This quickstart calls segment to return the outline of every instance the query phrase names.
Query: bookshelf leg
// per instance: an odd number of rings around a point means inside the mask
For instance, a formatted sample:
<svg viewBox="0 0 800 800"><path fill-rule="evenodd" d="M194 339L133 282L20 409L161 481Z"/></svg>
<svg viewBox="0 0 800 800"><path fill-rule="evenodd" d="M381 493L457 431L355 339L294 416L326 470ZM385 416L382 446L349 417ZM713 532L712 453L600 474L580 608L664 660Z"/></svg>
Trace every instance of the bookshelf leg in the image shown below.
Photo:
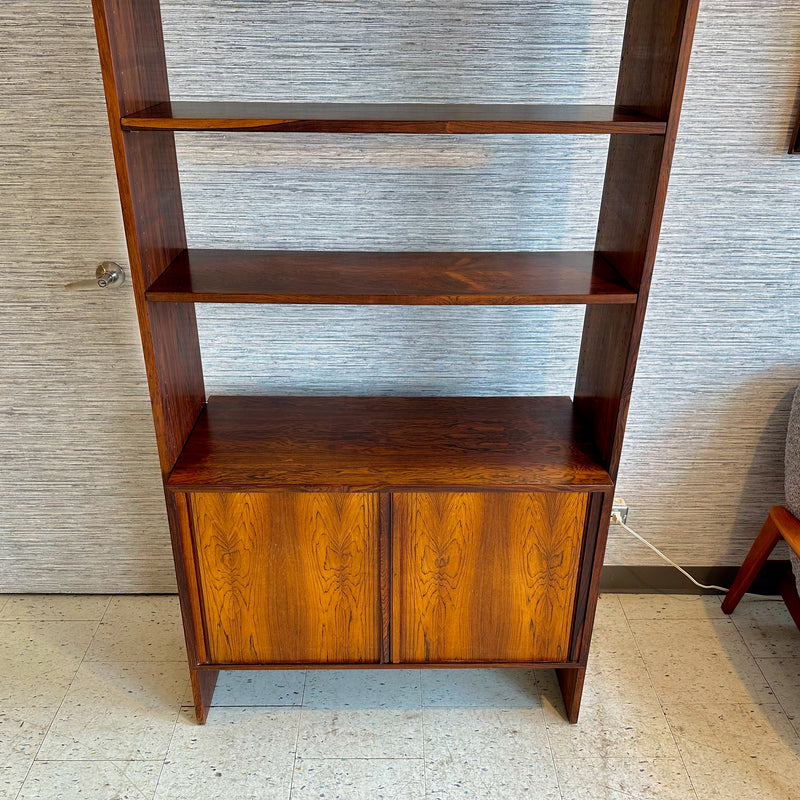
<svg viewBox="0 0 800 800"><path fill-rule="evenodd" d="M218 670L191 670L191 680L196 716L198 724L205 724L207 716L211 703L219 672Z"/></svg>
<svg viewBox="0 0 800 800"><path fill-rule="evenodd" d="M560 687L565 705L568 721L573 724L577 723L579 714L584 680L586 669L582 667L577 668L561 668L556 670Z"/></svg>

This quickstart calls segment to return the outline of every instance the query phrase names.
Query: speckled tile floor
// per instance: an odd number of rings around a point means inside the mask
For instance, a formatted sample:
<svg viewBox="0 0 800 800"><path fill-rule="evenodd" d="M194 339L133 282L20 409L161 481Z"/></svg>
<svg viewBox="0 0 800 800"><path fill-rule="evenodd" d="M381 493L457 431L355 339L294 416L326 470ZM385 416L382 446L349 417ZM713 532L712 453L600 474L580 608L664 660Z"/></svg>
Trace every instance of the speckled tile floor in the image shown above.
<svg viewBox="0 0 800 800"><path fill-rule="evenodd" d="M580 721L575 727L567 724L553 672L516 670L222 672L207 726L194 724L177 599L171 596L0 596L0 798L12 800L142 800L272 800L390 800L623 800L726 800L795 800L800 797L800 637L781 601L747 598L730 619L720 612L718 597L604 594L600 602Z"/></svg>

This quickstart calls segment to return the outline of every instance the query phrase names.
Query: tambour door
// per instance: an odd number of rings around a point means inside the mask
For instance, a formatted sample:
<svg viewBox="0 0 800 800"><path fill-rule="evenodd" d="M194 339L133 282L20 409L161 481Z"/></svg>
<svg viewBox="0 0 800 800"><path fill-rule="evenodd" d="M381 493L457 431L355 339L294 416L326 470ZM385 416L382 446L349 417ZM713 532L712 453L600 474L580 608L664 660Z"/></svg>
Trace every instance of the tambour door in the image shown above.
<svg viewBox="0 0 800 800"><path fill-rule="evenodd" d="M411 492L392 495L392 661L399 662L495 661L500 662L561 661L568 659L582 544L586 520L588 493L467 492Z"/></svg>
<svg viewBox="0 0 800 800"><path fill-rule="evenodd" d="M378 567L379 496L368 493L254 492L248 493L203 491L188 495L194 557L209 661L216 664L321 663L372 663L380 661L381 630Z"/></svg>

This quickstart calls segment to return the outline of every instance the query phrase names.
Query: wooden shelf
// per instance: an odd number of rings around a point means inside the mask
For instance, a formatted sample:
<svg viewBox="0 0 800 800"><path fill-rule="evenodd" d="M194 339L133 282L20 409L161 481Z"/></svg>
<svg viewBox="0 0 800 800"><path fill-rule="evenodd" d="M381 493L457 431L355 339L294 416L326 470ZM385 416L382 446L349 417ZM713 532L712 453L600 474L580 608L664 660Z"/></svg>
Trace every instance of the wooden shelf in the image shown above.
<svg viewBox="0 0 800 800"><path fill-rule="evenodd" d="M298 490L343 491L448 489L453 490L557 490L577 491L612 487L612 483L584 432L568 397L294 397L222 396L209 399L166 484L173 490L189 491L207 489L217 491Z"/></svg>
<svg viewBox="0 0 800 800"><path fill-rule="evenodd" d="M629 108L610 105L436 104L334 103L269 103L173 101L161 103L121 118L122 127L129 130L160 129L179 131L261 131L338 133L475 134L579 134L665 134L666 122Z"/></svg>
<svg viewBox="0 0 800 800"><path fill-rule="evenodd" d="M184 250L146 292L147 301L161 302L422 305L454 304L459 305L607 304L636 303L636 294L601 255L590 252L487 252L456 253L432 252L334 252L306 251L193 250Z"/></svg>

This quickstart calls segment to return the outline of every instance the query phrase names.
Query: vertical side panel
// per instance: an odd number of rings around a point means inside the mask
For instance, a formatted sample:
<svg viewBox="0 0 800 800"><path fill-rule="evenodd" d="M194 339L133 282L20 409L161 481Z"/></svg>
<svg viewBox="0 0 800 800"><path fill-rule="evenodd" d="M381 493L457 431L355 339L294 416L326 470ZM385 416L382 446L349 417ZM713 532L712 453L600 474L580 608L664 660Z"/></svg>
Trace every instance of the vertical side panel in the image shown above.
<svg viewBox="0 0 800 800"><path fill-rule="evenodd" d="M398 601L393 608L393 626L398 629L399 661L407 662L468 661L553 661L568 660L581 548L588 495L576 493L437 492L433 493L398 493L393 496L393 524L398 582Z"/></svg>
<svg viewBox="0 0 800 800"><path fill-rule="evenodd" d="M207 645L203 622L204 614L202 609L197 574L193 540L191 514L189 506L190 496L184 493L167 491L166 502L172 536L173 553L180 599L183 625L190 668L208 661Z"/></svg>
<svg viewBox="0 0 800 800"><path fill-rule="evenodd" d="M211 662L219 664L298 663L377 663L381 659L381 635L378 537L379 533L379 501L375 494L337 493L223 493L203 492L192 495L194 532Z"/></svg>
<svg viewBox="0 0 800 800"><path fill-rule="evenodd" d="M162 474L168 475L205 401L203 378L194 307L189 304L157 308L143 299L145 290L186 246L174 135L170 132L123 132L119 120L126 114L169 99L159 0L93 0L97 36L131 269L156 430Z"/></svg>
<svg viewBox="0 0 800 800"><path fill-rule="evenodd" d="M625 423L628 409L642 324L634 306L586 306L581 348L576 379L574 402L575 408L590 432L600 455L602 465L616 482Z"/></svg>
<svg viewBox="0 0 800 800"><path fill-rule="evenodd" d="M668 120L665 136L633 136L621 134L611 136L595 249L609 258L629 284L639 292L636 308L613 309L587 308L575 388L575 406L589 427L611 477L616 480L624 429L663 211L697 12L698 0L630 0L615 103Z"/></svg>
<svg viewBox="0 0 800 800"><path fill-rule="evenodd" d="M572 634L572 657L585 663L588 655L596 607L599 595L601 575L610 521L610 514L614 496L611 492L594 492L589 495L583 562L580 569L580 582L578 588L576 614Z"/></svg>

